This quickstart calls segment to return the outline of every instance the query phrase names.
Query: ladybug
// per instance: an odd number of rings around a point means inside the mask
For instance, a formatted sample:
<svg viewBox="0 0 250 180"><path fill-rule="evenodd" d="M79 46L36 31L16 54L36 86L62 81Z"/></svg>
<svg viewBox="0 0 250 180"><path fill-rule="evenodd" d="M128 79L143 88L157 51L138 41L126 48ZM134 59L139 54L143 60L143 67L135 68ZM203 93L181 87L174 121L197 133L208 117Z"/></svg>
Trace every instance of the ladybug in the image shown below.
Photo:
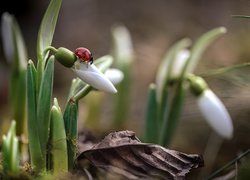
<svg viewBox="0 0 250 180"><path fill-rule="evenodd" d="M92 64L93 62L93 58L92 54L89 49L82 47L80 47L76 49L74 53L77 57L78 58L84 62Z"/></svg>

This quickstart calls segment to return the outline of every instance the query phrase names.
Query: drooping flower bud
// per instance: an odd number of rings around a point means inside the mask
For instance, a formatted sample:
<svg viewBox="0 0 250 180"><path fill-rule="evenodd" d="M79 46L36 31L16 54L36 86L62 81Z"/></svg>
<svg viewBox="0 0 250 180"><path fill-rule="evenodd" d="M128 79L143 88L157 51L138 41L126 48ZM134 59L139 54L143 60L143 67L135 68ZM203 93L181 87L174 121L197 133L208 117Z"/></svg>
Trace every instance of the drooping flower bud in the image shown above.
<svg viewBox="0 0 250 180"><path fill-rule="evenodd" d="M190 56L190 51L187 49L183 49L183 50L179 52L176 56L175 60L173 62L172 66L170 70L171 71L169 75L170 75L170 80L177 80L179 79L182 72L187 61Z"/></svg>
<svg viewBox="0 0 250 180"><path fill-rule="evenodd" d="M83 81L90 85L96 89L106 92L111 93L116 93L117 91L113 84L94 64L86 64L81 62L81 60L77 60L72 68L71 68L74 73Z"/></svg>
<svg viewBox="0 0 250 180"><path fill-rule="evenodd" d="M207 122L213 129L216 132L221 136L228 139L232 137L233 135L233 126L231 118L226 108L220 99L215 95L211 89L209 89L207 84L203 78L193 75L191 75L187 78L189 79L191 92L196 96L197 96L197 104L200 111L203 116Z"/></svg>
<svg viewBox="0 0 250 180"><path fill-rule="evenodd" d="M207 89L199 96L197 101L198 105L199 108L202 114L205 118L210 126L221 136L225 138L230 139L233 135L233 126L231 118L227 110L224 105L218 97L209 89Z"/></svg>

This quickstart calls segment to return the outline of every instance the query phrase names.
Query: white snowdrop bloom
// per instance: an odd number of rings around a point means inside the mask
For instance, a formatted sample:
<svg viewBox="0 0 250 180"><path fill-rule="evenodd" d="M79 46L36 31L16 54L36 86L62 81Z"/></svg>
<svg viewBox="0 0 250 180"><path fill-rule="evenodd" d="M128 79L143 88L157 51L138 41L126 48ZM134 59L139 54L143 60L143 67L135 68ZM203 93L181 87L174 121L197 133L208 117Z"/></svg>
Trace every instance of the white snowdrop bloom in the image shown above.
<svg viewBox="0 0 250 180"><path fill-rule="evenodd" d="M114 40L114 56L119 62L120 63L124 65L124 64L128 64L132 63L133 55L133 47L131 37L129 32L127 28L123 26L120 25L113 28L112 29L112 33Z"/></svg>
<svg viewBox="0 0 250 180"><path fill-rule="evenodd" d="M184 49L177 53L175 59L172 60L168 58L168 56L161 62L160 67L157 73L156 79L156 83L157 89L156 87L157 95L157 101L160 102L161 100L162 95L166 79L171 80L178 80L188 59L190 56L190 52L188 49ZM188 72L186 73L190 73L192 72Z"/></svg>
<svg viewBox="0 0 250 180"><path fill-rule="evenodd" d="M87 64L82 62L78 59L74 64L72 68L71 68L74 73L83 81L95 88L102 91L110 93L116 93L117 91L113 84L94 64Z"/></svg>
<svg viewBox="0 0 250 180"><path fill-rule="evenodd" d="M12 33L13 33L12 26L11 24L13 20L11 16L7 13L5 13L2 15L1 24L1 31L2 35L3 47L5 54L7 60L9 61L13 60L14 50L13 36Z"/></svg>
<svg viewBox="0 0 250 180"><path fill-rule="evenodd" d="M220 135L225 138L230 139L233 135L233 126L231 118L223 103L221 101L210 89L206 89L199 95L198 100L198 106L202 114L205 118L210 126Z"/></svg>
<svg viewBox="0 0 250 180"><path fill-rule="evenodd" d="M180 76L187 61L190 56L190 51L186 49L184 49L178 53L175 60L173 62L170 75L170 78L175 79L179 78L179 76Z"/></svg>
<svg viewBox="0 0 250 180"><path fill-rule="evenodd" d="M25 69L26 69L27 63L27 54L24 41L22 35L21 36L21 31L14 17L8 13L6 12L2 14L1 23L1 33L3 45L3 48L6 59L8 63L13 63L13 61L17 61L18 66L18 70Z"/></svg>
<svg viewBox="0 0 250 180"><path fill-rule="evenodd" d="M123 80L124 76L123 72L118 69L109 69L107 70L106 70L104 74L114 85L118 84Z"/></svg>

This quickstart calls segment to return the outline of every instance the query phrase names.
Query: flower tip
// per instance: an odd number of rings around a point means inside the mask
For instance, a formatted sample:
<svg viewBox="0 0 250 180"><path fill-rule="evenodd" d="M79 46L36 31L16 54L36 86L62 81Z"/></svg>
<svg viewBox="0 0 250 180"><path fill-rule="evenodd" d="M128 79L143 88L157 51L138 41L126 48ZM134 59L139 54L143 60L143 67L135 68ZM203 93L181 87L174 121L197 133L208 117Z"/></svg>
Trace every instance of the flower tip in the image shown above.
<svg viewBox="0 0 250 180"><path fill-rule="evenodd" d="M33 63L33 62L30 58L28 61L28 65L34 64Z"/></svg>
<svg viewBox="0 0 250 180"><path fill-rule="evenodd" d="M220 27L221 34L222 33L226 33L227 31L228 30L224 27Z"/></svg>
<svg viewBox="0 0 250 180"><path fill-rule="evenodd" d="M109 81L108 83L107 81L107 84L103 86L98 88L100 90L105 92L114 94L117 93L117 90L113 84Z"/></svg>
<svg viewBox="0 0 250 180"><path fill-rule="evenodd" d="M233 125L232 120L229 114L224 105L216 95L209 89L207 89L202 93L198 99L198 107L200 108L201 112L207 121L210 125L218 134L224 138L229 139L233 137Z"/></svg>
<svg viewBox="0 0 250 180"><path fill-rule="evenodd" d="M94 64L87 66L85 66L87 65L82 63L80 64L74 64L76 65L72 68L71 68L74 73L82 80L96 89L109 93L116 93L117 91L116 89L110 80L102 73L98 69Z"/></svg>
<svg viewBox="0 0 250 180"><path fill-rule="evenodd" d="M233 128L234 127L230 126L226 128L223 128L225 129L221 131L221 136L225 138L226 139L231 139L233 136Z"/></svg>
<svg viewBox="0 0 250 180"><path fill-rule="evenodd" d="M115 88L116 89L112 92L115 94L117 93L117 89Z"/></svg>

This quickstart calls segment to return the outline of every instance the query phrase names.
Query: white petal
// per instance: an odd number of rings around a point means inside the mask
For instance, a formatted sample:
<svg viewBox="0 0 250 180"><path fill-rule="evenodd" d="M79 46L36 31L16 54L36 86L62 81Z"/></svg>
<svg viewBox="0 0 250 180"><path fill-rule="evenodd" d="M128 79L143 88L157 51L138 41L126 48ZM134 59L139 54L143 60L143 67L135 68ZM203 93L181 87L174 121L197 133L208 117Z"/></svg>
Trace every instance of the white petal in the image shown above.
<svg viewBox="0 0 250 180"><path fill-rule="evenodd" d="M233 126L231 118L228 112L223 104L217 96L209 89L203 92L198 99L198 105L201 111L201 112L206 119L209 124L217 133L223 137L228 138L228 139L232 137L233 133Z"/></svg>
<svg viewBox="0 0 250 180"><path fill-rule="evenodd" d="M13 39L12 32L13 34L11 23L12 25L12 18L8 13L4 13L2 16L1 23L2 21L1 28L3 44L3 47L5 54L7 60L9 61L13 60L14 50Z"/></svg>
<svg viewBox="0 0 250 180"><path fill-rule="evenodd" d="M176 59L173 62L172 68L171 71L171 78L179 78L186 63L186 62L188 59L190 55L190 54L189 50L185 49L181 51L177 54L177 55Z"/></svg>
<svg viewBox="0 0 250 180"><path fill-rule="evenodd" d="M117 91L113 84L110 81L102 72L100 72L98 68L93 64L91 65L83 63L78 63L80 62L76 61L75 65L71 68L74 73L82 80L93 87L99 90L106 92L112 93L116 93Z"/></svg>
<svg viewBox="0 0 250 180"><path fill-rule="evenodd" d="M116 57L118 61L122 61L124 62L119 62L123 64L127 63L131 63L131 61L133 58L133 47L131 37L129 32L127 28L123 26L118 26L112 29L112 34L114 38L115 52L114 51Z"/></svg>
<svg viewBox="0 0 250 180"><path fill-rule="evenodd" d="M107 78L115 85L118 84L123 80L124 76L123 72L117 69L107 69L109 70L105 71L105 73L104 73Z"/></svg>
<svg viewBox="0 0 250 180"><path fill-rule="evenodd" d="M169 60L169 58L166 58L161 62L160 67L157 74L156 79L156 83L157 89L156 87L157 94L156 92L157 97L157 101L160 102L162 97L162 92L165 80L167 79L165 78L172 79L178 79L181 74L186 62L188 59L190 55L190 51L187 49L183 49L178 53L173 61ZM169 75L171 77L166 77ZM168 57L168 55L166 56Z"/></svg>

